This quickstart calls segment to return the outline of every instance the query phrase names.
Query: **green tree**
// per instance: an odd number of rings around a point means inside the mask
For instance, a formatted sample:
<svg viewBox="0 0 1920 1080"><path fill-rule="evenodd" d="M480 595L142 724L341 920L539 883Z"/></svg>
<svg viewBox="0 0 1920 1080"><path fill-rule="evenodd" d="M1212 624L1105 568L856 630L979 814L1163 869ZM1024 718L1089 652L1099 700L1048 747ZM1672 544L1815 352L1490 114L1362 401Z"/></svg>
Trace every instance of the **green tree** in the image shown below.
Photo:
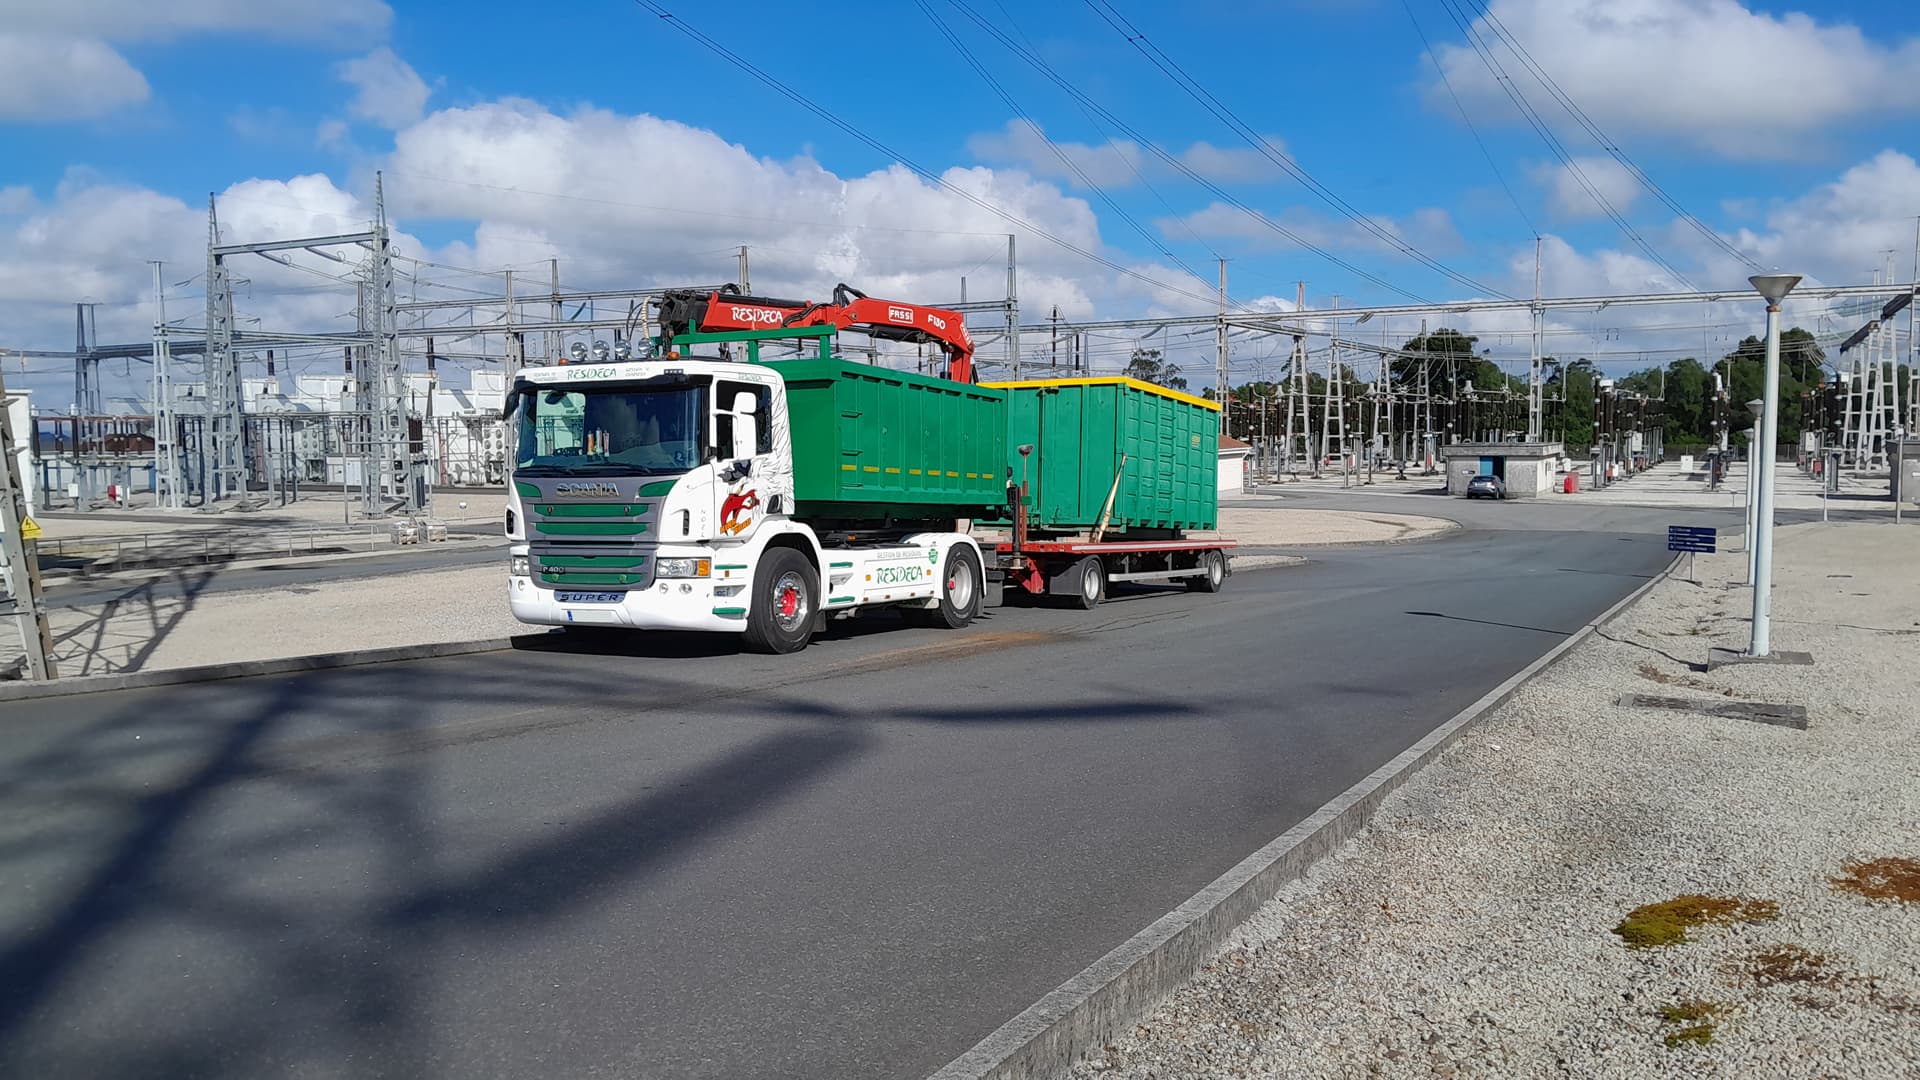
<svg viewBox="0 0 1920 1080"><path fill-rule="evenodd" d="M1712 384L1709 372L1697 359L1690 357L1671 362L1666 370L1662 396L1665 406L1665 440L1674 443L1711 441L1711 404Z"/></svg>
<svg viewBox="0 0 1920 1080"><path fill-rule="evenodd" d="M1777 433L1780 444L1797 444L1803 425L1803 390L1816 385L1822 378L1825 354L1813 334L1798 326L1782 332L1778 389L1780 409ZM1750 425L1744 403L1764 397L1765 371L1765 341L1757 336L1749 336L1713 366L1728 386L1735 437L1744 439L1743 431Z"/></svg>
<svg viewBox="0 0 1920 1080"><path fill-rule="evenodd" d="M1395 389L1417 393L1448 394L1456 386L1480 386L1482 363L1498 377L1498 368L1480 359L1473 349L1479 339L1448 327L1411 338L1402 347L1402 354L1390 362L1390 379Z"/></svg>
<svg viewBox="0 0 1920 1080"><path fill-rule="evenodd" d="M1165 360L1161 349L1136 347L1132 352L1124 373L1128 377L1181 391L1187 390L1188 384L1179 366Z"/></svg>
<svg viewBox="0 0 1920 1080"><path fill-rule="evenodd" d="M1553 363L1548 381L1548 390L1556 390L1561 401L1560 414L1562 437L1569 451L1581 455L1593 445L1595 392L1598 380L1598 374L1592 361L1585 357L1562 365Z"/></svg>

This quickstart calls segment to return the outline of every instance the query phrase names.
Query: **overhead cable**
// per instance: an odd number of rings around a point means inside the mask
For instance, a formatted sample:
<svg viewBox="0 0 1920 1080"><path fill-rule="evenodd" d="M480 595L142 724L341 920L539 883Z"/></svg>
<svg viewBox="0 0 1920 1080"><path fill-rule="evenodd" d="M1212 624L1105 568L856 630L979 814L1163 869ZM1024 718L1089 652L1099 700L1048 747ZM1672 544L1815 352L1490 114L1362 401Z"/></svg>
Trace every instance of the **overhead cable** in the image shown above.
<svg viewBox="0 0 1920 1080"><path fill-rule="evenodd" d="M1513 297L1457 271L1430 256L1349 203L1250 126L1136 27L1107 0L1084 0L1090 8L1181 89L1269 161L1290 176L1349 221L1407 257L1471 290L1508 299Z"/></svg>
<svg viewBox="0 0 1920 1080"><path fill-rule="evenodd" d="M998 27L958 0L952 0L954 6L988 34L1076 100L1083 103L1131 139L1193 182L1209 191L1218 200L1242 212L1260 224L1296 245L1361 278L1386 290L1423 304L1432 302L1405 288L1360 267L1278 223L1224 190L1176 156L1143 135L1092 99L1035 53L1014 41ZM1505 294L1498 294L1505 299L1513 299Z"/></svg>
<svg viewBox="0 0 1920 1080"><path fill-rule="evenodd" d="M785 83L686 22L654 0L635 0L636 4L654 13L669 26L771 89L879 153L888 156L932 184L1071 253L1154 287L1212 305L1217 299L1217 295L1192 291L1160 280L1080 246L950 182L937 173L917 163Z"/></svg>

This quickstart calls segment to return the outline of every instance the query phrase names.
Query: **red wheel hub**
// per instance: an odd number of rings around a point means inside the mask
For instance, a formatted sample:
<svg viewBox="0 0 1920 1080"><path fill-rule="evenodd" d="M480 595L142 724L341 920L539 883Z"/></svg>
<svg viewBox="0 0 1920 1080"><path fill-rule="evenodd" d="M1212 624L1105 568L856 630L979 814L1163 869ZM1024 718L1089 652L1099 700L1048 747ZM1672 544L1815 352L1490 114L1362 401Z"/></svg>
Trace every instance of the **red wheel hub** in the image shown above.
<svg viewBox="0 0 1920 1080"><path fill-rule="evenodd" d="M780 611L783 617L792 618L797 614L799 597L796 589L790 586L782 590L779 600Z"/></svg>

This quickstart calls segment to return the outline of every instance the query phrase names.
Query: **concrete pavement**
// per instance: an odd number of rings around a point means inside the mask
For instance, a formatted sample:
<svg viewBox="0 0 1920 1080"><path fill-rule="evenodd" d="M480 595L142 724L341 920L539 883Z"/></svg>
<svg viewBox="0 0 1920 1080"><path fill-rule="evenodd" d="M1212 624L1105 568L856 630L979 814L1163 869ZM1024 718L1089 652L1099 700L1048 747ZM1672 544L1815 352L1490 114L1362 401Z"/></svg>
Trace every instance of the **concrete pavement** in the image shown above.
<svg viewBox="0 0 1920 1080"><path fill-rule="evenodd" d="M27 1075L265 1074L779 1076L912 1077L932 1070L1532 659L1668 561L1656 522L1625 529L1466 530L1417 546L1319 551L1310 567L1237 575L1219 597L1156 590L1085 613L1008 607L964 633L847 627L797 657L739 656L724 639L643 638L607 652L511 653L0 706L0 874L16 886L0 894L0 1073Z"/></svg>

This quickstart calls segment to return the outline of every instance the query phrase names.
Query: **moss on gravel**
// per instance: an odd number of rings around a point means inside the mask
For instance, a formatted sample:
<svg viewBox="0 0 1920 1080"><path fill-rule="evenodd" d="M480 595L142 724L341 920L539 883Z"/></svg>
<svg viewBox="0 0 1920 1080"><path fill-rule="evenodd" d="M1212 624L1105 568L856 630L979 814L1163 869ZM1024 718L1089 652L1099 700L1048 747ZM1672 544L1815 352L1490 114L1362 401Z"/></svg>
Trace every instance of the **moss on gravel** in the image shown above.
<svg viewBox="0 0 1920 1080"><path fill-rule="evenodd" d="M1871 899L1888 899L1906 903L1920 902L1920 860L1901 857L1888 857L1871 860L1856 860L1843 865L1843 875L1829 879L1833 889L1852 892Z"/></svg>
<svg viewBox="0 0 1920 1080"><path fill-rule="evenodd" d="M1613 930L1629 948L1655 948L1687 943L1689 930L1700 926L1771 921L1778 917L1778 905L1769 900L1689 894L1634 909Z"/></svg>
<svg viewBox="0 0 1920 1080"><path fill-rule="evenodd" d="M1687 1045L1707 1045L1713 1041L1718 1024L1728 1011L1728 1007L1718 1002L1699 1000L1686 1000L1663 1007L1660 1011L1662 1020L1671 1025L1679 1025L1678 1029L1670 1032L1665 1037L1665 1043L1670 1049Z"/></svg>

